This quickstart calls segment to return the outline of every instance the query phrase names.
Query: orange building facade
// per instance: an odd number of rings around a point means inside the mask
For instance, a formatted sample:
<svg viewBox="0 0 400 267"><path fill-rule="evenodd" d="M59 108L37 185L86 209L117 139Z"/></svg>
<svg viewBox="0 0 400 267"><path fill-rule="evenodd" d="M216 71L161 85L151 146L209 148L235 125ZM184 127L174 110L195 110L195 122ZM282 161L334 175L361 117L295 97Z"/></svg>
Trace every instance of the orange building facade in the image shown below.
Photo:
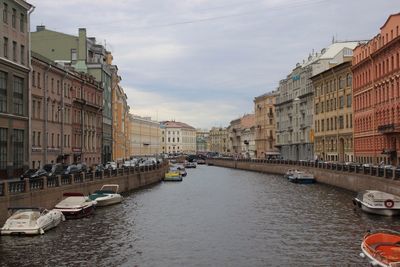
<svg viewBox="0 0 400 267"><path fill-rule="evenodd" d="M354 49L352 62L353 80L354 136L354 152L356 161L363 163L382 163L396 165L400 164L400 64L399 60L400 48L400 13L390 16L385 23L380 29L380 33L367 43L358 46Z"/></svg>

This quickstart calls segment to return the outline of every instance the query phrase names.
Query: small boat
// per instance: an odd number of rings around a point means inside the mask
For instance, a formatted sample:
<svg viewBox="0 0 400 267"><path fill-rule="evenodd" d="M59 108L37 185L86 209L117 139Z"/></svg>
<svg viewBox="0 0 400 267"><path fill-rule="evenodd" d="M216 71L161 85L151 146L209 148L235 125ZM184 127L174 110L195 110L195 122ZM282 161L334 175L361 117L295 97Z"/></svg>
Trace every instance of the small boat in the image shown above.
<svg viewBox="0 0 400 267"><path fill-rule="evenodd" d="M165 175L163 180L166 181L183 181L182 176L179 170L175 170L171 169L173 170L169 170Z"/></svg>
<svg viewBox="0 0 400 267"><path fill-rule="evenodd" d="M285 173L284 178L286 178L287 179L295 173L293 172L299 171L295 169L290 169Z"/></svg>
<svg viewBox="0 0 400 267"><path fill-rule="evenodd" d="M61 211L67 219L76 219L84 217L89 215L93 213L97 201L92 200L85 196L81 193L65 193L62 195L66 198L60 202L56 205L54 209Z"/></svg>
<svg viewBox="0 0 400 267"><path fill-rule="evenodd" d="M185 167L182 165L178 165L172 168L173 170L177 170L179 171L181 176L183 177L187 176L187 173Z"/></svg>
<svg viewBox="0 0 400 267"><path fill-rule="evenodd" d="M2 235L12 235L17 234L32 235L43 234L47 231L57 226L60 222L65 220L64 216L61 211L55 210L50 210L33 207L21 207L17 208L9 208L11 215L7 220L4 225L0 230Z"/></svg>
<svg viewBox="0 0 400 267"><path fill-rule="evenodd" d="M400 197L388 193L375 190L364 190L366 191L359 192L355 198L353 199L353 203L355 207L360 209L366 212L374 214L390 216L398 215L400 212Z"/></svg>
<svg viewBox="0 0 400 267"><path fill-rule="evenodd" d="M114 204L121 203L123 198L118 192L119 190L119 185L117 184L106 184L102 186L100 190L95 191L94 193L89 195L89 199L97 202L97 206L106 206Z"/></svg>
<svg viewBox="0 0 400 267"><path fill-rule="evenodd" d="M198 159L197 162L198 165L205 165L206 163L207 162L203 159Z"/></svg>
<svg viewBox="0 0 400 267"><path fill-rule="evenodd" d="M192 162L186 162L184 165L185 168L196 168L196 166L197 168L196 163Z"/></svg>
<svg viewBox="0 0 400 267"><path fill-rule="evenodd" d="M371 266L391 267L400 266L400 233L395 231L387 230L378 230L373 232L368 232L364 237L361 245L362 253L360 253L360 257L367 257L370 262Z"/></svg>
<svg viewBox="0 0 400 267"><path fill-rule="evenodd" d="M288 176L288 180L293 183L306 184L308 184L315 183L315 179L313 175L312 174L297 170L294 170L291 175Z"/></svg>

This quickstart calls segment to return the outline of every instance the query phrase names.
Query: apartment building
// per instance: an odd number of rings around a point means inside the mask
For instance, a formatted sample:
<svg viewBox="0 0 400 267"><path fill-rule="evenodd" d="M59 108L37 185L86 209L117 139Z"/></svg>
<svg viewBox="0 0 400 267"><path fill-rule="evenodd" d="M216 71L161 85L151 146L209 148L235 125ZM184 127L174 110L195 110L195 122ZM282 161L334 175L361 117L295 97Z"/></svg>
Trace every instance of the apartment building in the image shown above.
<svg viewBox="0 0 400 267"><path fill-rule="evenodd" d="M354 161L353 146L353 123L352 100L352 82L351 61L348 61L331 68L311 78L315 90L314 95L314 148L316 157L321 160L339 162L350 162Z"/></svg>
<svg viewBox="0 0 400 267"><path fill-rule="evenodd" d="M29 167L30 155L30 140L29 136L30 120L29 116L30 108L29 78L30 68L30 55L29 50L30 38L29 34L30 14L33 10L32 5L22 0L4 0L0 6L2 10L1 16L0 31L2 35L0 38L2 49L0 49L0 176L3 178L10 178L18 176L25 168Z"/></svg>
<svg viewBox="0 0 400 267"><path fill-rule="evenodd" d="M400 66L400 13L389 16L377 35L366 43L361 44L355 48L352 61L353 81L354 125L354 152L357 162L377 164L383 162L387 164L399 165L400 161Z"/></svg>
<svg viewBox="0 0 400 267"><path fill-rule="evenodd" d="M275 106L276 98L279 92L273 91L254 98L255 114L255 147L256 145L255 153L255 157L262 159L279 155L279 150L275 147L276 137L276 119Z"/></svg>

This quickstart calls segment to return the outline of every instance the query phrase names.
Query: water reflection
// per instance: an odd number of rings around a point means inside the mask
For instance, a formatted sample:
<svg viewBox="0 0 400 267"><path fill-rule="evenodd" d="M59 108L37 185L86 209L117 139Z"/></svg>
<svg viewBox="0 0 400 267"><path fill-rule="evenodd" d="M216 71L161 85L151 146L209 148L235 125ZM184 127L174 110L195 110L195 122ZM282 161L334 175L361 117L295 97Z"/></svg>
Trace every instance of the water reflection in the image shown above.
<svg viewBox="0 0 400 267"><path fill-rule="evenodd" d="M32 237L0 237L0 261L2 266L185 266L273 266L277 265L292 266L361 265L365 262L359 257L361 237L367 229L390 227L397 224L397 218L381 217L355 212L351 200L354 193L323 185L301 185L288 183L283 177L208 166L198 166L198 169L188 169L189 175L180 183L164 183L126 195L123 204L99 209L94 216L80 220L68 221L42 236Z"/></svg>

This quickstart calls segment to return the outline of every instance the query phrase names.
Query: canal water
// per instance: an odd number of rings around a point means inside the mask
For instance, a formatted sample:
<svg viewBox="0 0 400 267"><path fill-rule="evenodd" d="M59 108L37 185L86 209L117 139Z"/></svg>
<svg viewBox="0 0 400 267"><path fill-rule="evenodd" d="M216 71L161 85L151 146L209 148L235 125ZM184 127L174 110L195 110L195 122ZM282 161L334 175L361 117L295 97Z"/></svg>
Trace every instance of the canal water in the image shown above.
<svg viewBox="0 0 400 267"><path fill-rule="evenodd" d="M290 183L280 176L222 168L213 166L199 166L195 169L188 169L188 176L180 183L163 183L126 195L123 204L104 208L98 208L95 215L84 219L67 221L42 236L30 237L0 237L0 266L279 266L365 266L367 262L359 257L361 238L367 229L388 228L396 229L400 221L396 218L379 217L353 211L352 200L354 193L320 184L310 185L300 185Z"/></svg>

